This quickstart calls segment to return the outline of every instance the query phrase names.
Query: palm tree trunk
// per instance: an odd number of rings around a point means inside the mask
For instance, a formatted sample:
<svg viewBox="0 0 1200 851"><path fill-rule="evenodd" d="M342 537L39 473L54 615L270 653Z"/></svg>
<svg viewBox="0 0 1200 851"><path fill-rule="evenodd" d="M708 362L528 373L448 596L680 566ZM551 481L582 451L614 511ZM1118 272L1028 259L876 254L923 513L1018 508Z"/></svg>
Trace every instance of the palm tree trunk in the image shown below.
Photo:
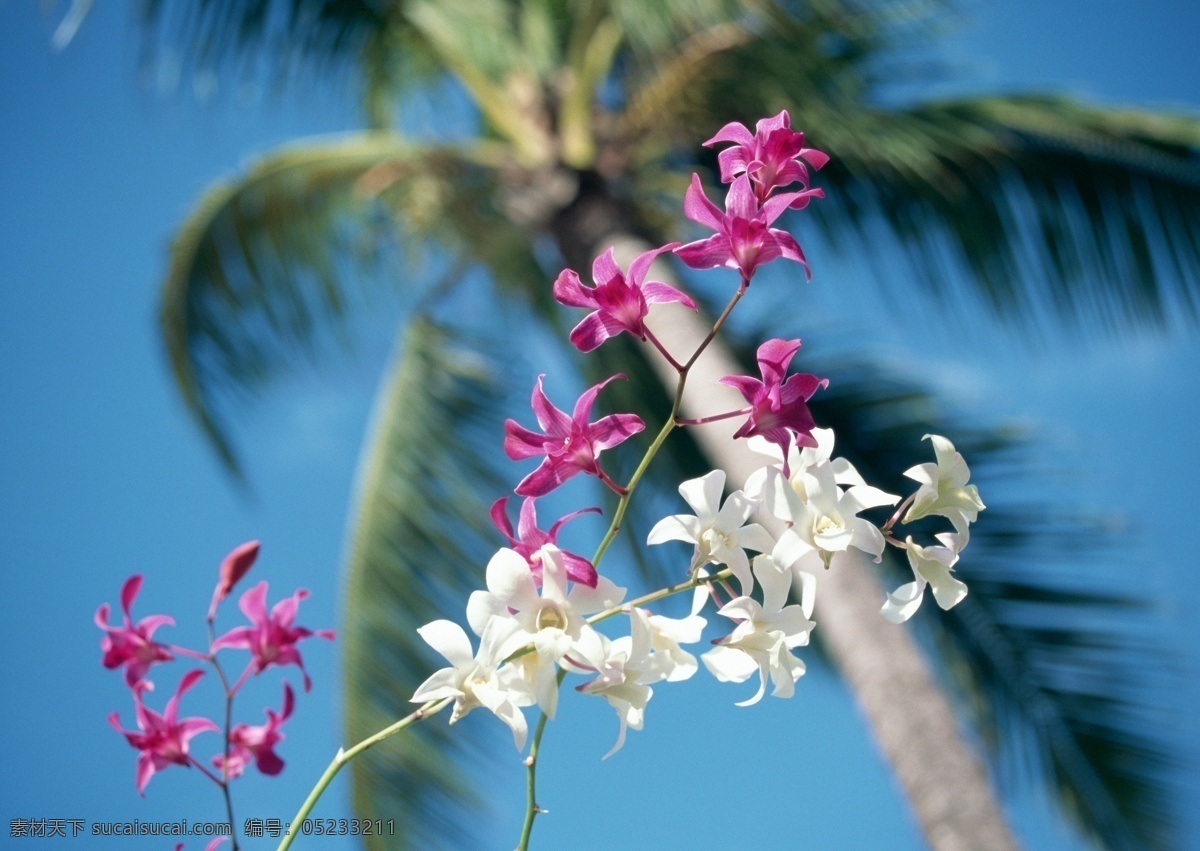
<svg viewBox="0 0 1200 851"><path fill-rule="evenodd" d="M893 770L928 842L935 851L962 851L966 849L1013 849L1017 847L981 761L964 736L954 709L909 630L885 621L878 613L885 595L864 558L861 564L826 571L819 579L814 620L834 662L848 682L878 746ZM556 219L556 236L563 254L574 269L586 270L591 257L613 244L621 263L649 247L645 240L630 234L617 204L601 194L591 195L585 181L580 199ZM692 368L683 402L684 415L695 418L743 406L744 402L736 392L715 383L722 375L747 373L718 337ZM696 429L696 440L715 466L725 470L731 483L740 485L762 462L731 437L739 421L725 420ZM711 327L710 321L675 304L658 309L650 324L656 337L679 358L694 351ZM678 374L659 358L652 359L665 385L673 391ZM655 279L672 281L664 265L655 269ZM774 518L763 518L777 535L783 528Z"/></svg>

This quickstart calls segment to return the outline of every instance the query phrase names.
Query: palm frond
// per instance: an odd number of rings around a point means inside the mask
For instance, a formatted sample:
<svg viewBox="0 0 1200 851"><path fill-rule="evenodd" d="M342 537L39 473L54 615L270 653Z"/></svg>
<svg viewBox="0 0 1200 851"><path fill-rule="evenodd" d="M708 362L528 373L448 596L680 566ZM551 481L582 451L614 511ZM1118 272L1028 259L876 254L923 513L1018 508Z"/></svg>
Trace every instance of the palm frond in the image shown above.
<svg viewBox="0 0 1200 851"><path fill-rule="evenodd" d="M384 262L425 253L424 239L447 242L457 231L438 226L445 218L466 224L470 219L460 208L457 217L448 215L445 208L476 203L475 184L465 173L471 166L457 151L416 147L393 133L368 133L338 139L310 141L262 157L240 178L215 185L203 196L174 239L162 292L161 329L173 372L187 404L231 471L240 469L220 414L223 399L238 404L281 371L291 370L327 351L331 342L347 343L343 321L383 277ZM410 296L420 292L414 280L403 284Z"/></svg>
<svg viewBox="0 0 1200 851"><path fill-rule="evenodd" d="M443 613L459 613L470 591L482 586L483 568L498 536L486 521L488 504L480 494L505 490L484 460L463 448L478 444L482 427L493 437L500 384L487 358L427 320L419 319L406 329L403 349L378 396L373 433L365 447L349 534L344 651L346 731L350 742L361 740L414 709L409 699L421 681L444 663L420 640L415 628ZM353 761L354 807L361 818L392 820L405 832L399 839L377 837L368 847L456 848L481 843L479 811L482 802L463 780L467 769L486 767L486 747L472 734L474 719L466 719L449 736L444 715L414 727Z"/></svg>

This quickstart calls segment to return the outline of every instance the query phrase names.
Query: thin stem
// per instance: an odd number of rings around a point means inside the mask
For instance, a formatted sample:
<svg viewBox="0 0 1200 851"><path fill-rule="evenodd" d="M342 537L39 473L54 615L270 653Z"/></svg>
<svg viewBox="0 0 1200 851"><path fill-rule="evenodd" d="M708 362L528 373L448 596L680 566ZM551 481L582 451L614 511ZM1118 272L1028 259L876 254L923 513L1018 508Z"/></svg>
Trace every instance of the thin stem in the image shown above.
<svg viewBox="0 0 1200 851"><path fill-rule="evenodd" d="M539 814L545 811L536 804L536 769L541 740L548 720L546 715L542 713L539 719L525 763L527 767L527 804L526 813L518 845L516 851L527 851L535 818ZM566 673L566 669L560 669L557 675L557 685L561 685Z"/></svg>
<svg viewBox="0 0 1200 851"><path fill-rule="evenodd" d="M683 366L676 361L663 345L647 327L645 330L646 338L660 353L677 372L682 372Z"/></svg>
<svg viewBox="0 0 1200 851"><path fill-rule="evenodd" d="M670 412L658 434L644 455L621 496L611 522L592 559L593 566L597 566L619 531L633 492L669 434L675 428L689 371L716 335L746 290L749 281L743 276L742 285L730 300L706 337L684 365L677 368L679 376ZM534 819L539 811L536 801L535 774L536 756L546 724L546 715L542 713L532 739L527 784L527 803L526 818L517 851L526 851ZM588 619L591 624L611 617L631 606L641 605L696 586L700 582L694 576L686 582L645 596L630 603L607 610ZM559 686L565 676L565 670L560 670L558 676Z"/></svg>
<svg viewBox="0 0 1200 851"><path fill-rule="evenodd" d="M215 775L194 757L187 753L187 759L191 765L199 770L209 779L219 786L225 786L222 780Z"/></svg>
<svg viewBox="0 0 1200 851"><path fill-rule="evenodd" d="M688 419L677 417L675 419L675 424L682 426L692 426L701 425L748 414L753 411L753 407L745 407L733 411L694 419Z"/></svg>
<svg viewBox="0 0 1200 851"><path fill-rule="evenodd" d="M887 535L898 520L906 508L915 500L916 491L904 499L900 504L894 513L881 529L882 534Z"/></svg>
<svg viewBox="0 0 1200 851"><path fill-rule="evenodd" d="M238 851L238 841L229 780L229 765L231 742L232 709L235 692L230 689L229 682L214 652L207 657L217 674L225 695L225 704L223 734L223 757L219 784L222 788L227 814L233 851ZM210 649L215 641L214 620L210 617L207 621L207 627Z"/></svg>
<svg viewBox="0 0 1200 851"><path fill-rule="evenodd" d="M349 749L340 749L289 824L285 835L278 846L276 851L286 851L291 845L295 837L300 831L303 823L329 784L345 764L367 749L416 723L441 711L453 702L452 696L435 701L429 701L412 713L355 745Z"/></svg>

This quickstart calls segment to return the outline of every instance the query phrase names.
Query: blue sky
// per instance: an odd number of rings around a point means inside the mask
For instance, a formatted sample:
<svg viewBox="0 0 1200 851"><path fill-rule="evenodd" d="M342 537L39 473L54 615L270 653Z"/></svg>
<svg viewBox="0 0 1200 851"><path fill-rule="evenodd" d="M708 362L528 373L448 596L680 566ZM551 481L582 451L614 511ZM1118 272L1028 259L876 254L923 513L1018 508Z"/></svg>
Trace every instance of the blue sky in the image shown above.
<svg viewBox="0 0 1200 851"><path fill-rule="evenodd" d="M138 74L136 37L125 10L100 3L65 53L48 48L54 22L31 3L0 3L0 105L0 362L0 560L6 615L0 628L6 703L0 748L3 818L81 818L87 821L221 819L219 796L194 772L172 769L154 778L143 801L133 789L134 753L104 720L114 708L133 727L132 703L117 676L101 669L93 613L102 601L116 605L121 584L131 572L147 575L135 615L169 611L179 621L171 640L198 645L218 562L229 549L252 537L265 543L255 576L271 582L271 600L307 586L300 622L310 627L338 627L342 538L358 449L390 340L371 335L357 359L276 389L249 413L241 435L255 489L250 499L232 485L185 415L171 382L154 325L158 285L170 237L203 189L256 154L298 137L356 127L355 107L326 92L273 99L224 92L203 107L188 93L164 94ZM793 701L767 700L750 711L732 706L749 692L697 682L657 692L647 723L618 756L600 763L617 729L610 708L574 699L548 734L541 778L552 814L537 825L543 847L578 846L585 836L608 848L615 818L628 845L769 846L794 833L814 848L919 848L920 840L843 691L829 675L813 670ZM937 383L967 407L1030 423L1046 446L1082 466L1087 506L1125 515L1133 546L1145 553L1120 580L1146 587L1163 601L1161 633L1184 649L1200 646L1200 628L1183 618L1200 586L1185 530L1198 497L1196 334L1188 329L1105 342L1060 338L1036 348L1005 329L932 319L927 304L888 307L853 265L835 263L814 246L811 315L859 325L872 353ZM964 80L956 91L1052 89L1112 103L1200 107L1200 62L1191 43L1200 21L1189 3L1013 3L975 9L945 52ZM312 640L301 648L316 684L286 728L285 773L275 780L251 776L236 789L238 816L289 817L340 743L338 646ZM1078 842L1031 789L1016 798L1012 818L1030 848L1071 847ZM498 847L509 847L518 828L522 778L515 761L489 784L506 790L494 815ZM247 694L248 722L261 721L258 706L278 704L275 677ZM1183 715L1198 699L1195 650L1186 651L1190 681L1171 710ZM186 712L212 711L212 682L188 695ZM349 814L343 782L321 804L325 815ZM695 814L728 788L725 820ZM88 848L171 847L160 839L136 843L87 841ZM1200 731L1192 711L1179 738L1194 754ZM24 847L35 840L10 839L0 825L0 846ZM175 681L169 677L149 702L158 707ZM1200 826L1193 820L1186 847L1200 847ZM79 842L37 841L37 847L86 847ZM847 320L846 297L865 306ZM713 751L732 742L738 757ZM1198 800L1193 770L1188 800Z"/></svg>

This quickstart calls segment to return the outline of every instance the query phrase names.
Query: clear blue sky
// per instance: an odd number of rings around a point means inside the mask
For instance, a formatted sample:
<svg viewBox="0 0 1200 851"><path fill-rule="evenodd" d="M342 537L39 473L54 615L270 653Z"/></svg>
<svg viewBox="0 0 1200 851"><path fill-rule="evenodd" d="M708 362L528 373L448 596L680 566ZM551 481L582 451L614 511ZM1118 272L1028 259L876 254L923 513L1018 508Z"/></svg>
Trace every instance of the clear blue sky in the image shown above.
<svg viewBox="0 0 1200 851"><path fill-rule="evenodd" d="M356 111L330 95L260 99L222 95L205 107L186 92L164 97L137 74L136 36L119 4L98 4L68 51L54 55L48 45L55 21L21 2L0 4L0 118L0 527L0 581L7 612L0 629L5 708L0 744L0 817L217 821L223 814L217 794L194 772L172 769L154 778L143 801L133 791L134 752L104 722L114 708L133 727L132 704L116 676L101 669L93 613L133 571L147 575L135 614L172 612L179 623L171 638L198 645L218 561L233 546L252 537L265 542L256 577L271 581L271 600L302 586L312 590L299 622L312 627L338 626L342 533L356 457L388 341L372 338L356 361L280 389L250 413L242 438L256 490L250 501L232 486L186 416L171 384L156 332L157 285L171 234L204 188L254 155L296 137L356 127ZM616 812L627 846L762 847L800 842L816 848L919 848L919 838L858 722L853 705L834 680L816 671L801 681L797 699L736 708L746 691L699 682L657 691L644 732L633 733L621 754L601 764L617 727L609 707L573 700L548 734L542 779L552 814L537 826L542 847L612 846L604 827ZM1200 386L1195 332L1101 344L1065 339L1037 352L1003 330L925 332L920 305L892 314L876 308L848 320L839 299L873 294L815 247L814 310L860 325L874 352L1005 419L1021 419L1087 471L1087 505L1126 514L1146 557L1128 572L1165 600L1161 629L1184 647L1200 647L1200 628L1182 617L1200 587L1187 534L1200 465L1194 433ZM1109 102L1198 108L1200 70L1193 43L1200 19L1192 3L1015 2L980 8L946 49L968 90L1054 89ZM237 787L238 816L289 817L340 743L338 647L312 641L302 648L317 687L301 698L281 752L289 767L278 779L250 776ZM1014 802L1014 821L1030 848L1070 847L1077 842L1030 790ZM516 761L491 784L512 789L496 811L497 847L510 847L517 831L522 781ZM6 823L0 825L2 847L168 848L172 842L10 840ZM1172 710L1189 714L1180 741L1196 750L1195 678ZM324 815L348 815L344 782L322 804ZM203 711L215 697L211 682L189 695L186 713ZM244 703L278 705L274 679ZM721 820L710 815L714 792L733 786ZM722 742L752 750L751 760L719 753ZM149 702L159 708L175 679L167 679ZM1193 820L1187 847L1200 847L1200 825ZM1198 803L1193 770L1188 799ZM766 795L742 794L761 783Z"/></svg>

